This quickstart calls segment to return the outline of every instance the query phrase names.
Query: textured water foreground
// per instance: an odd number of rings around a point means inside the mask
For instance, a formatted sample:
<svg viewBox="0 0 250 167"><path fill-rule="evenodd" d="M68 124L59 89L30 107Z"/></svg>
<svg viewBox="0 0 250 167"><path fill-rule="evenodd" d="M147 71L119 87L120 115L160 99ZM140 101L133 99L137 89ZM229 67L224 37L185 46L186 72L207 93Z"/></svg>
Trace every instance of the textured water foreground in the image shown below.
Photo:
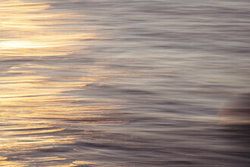
<svg viewBox="0 0 250 167"><path fill-rule="evenodd" d="M225 123L223 114L216 114L236 95L250 92L250 28L250 2L246 0L212 0L208 1L196 0L157 0L153 1L145 0L6 0L0 3L0 167L11 167L125 167L248 167L250 163L250 128L246 125Z"/></svg>

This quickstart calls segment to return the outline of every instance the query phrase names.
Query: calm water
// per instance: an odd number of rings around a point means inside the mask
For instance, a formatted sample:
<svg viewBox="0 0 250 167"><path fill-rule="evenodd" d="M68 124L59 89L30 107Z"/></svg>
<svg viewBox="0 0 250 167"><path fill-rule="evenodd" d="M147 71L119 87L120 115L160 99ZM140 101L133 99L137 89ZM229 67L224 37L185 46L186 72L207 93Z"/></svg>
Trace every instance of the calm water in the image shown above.
<svg viewBox="0 0 250 167"><path fill-rule="evenodd" d="M5 0L0 3L0 139L0 167L164 167L250 167L250 134L248 129L224 126L220 122L220 117L217 113L226 101L236 94L250 92L250 1L246 0L174 0L23 0Z"/></svg>

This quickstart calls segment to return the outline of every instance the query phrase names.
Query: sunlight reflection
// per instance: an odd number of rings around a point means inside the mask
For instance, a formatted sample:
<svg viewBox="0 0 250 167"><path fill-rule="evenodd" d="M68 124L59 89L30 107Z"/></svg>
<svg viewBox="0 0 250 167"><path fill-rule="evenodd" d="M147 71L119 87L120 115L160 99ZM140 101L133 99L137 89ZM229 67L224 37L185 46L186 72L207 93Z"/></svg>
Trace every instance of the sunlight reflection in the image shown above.
<svg viewBox="0 0 250 167"><path fill-rule="evenodd" d="M8 41L4 42L0 42L0 49L12 49L27 48L35 48L48 47L48 46L37 43L25 41Z"/></svg>
<svg viewBox="0 0 250 167"><path fill-rule="evenodd" d="M66 91L82 90L88 84L101 80L101 76L90 74L87 66L83 67L81 65L73 67L70 64L65 66L65 62L57 65L51 63L48 57L43 58L44 62L36 61L36 62L13 58L12 56L59 56L68 55L74 53L84 53L86 47L89 39L96 39L95 33L87 33L83 30L79 30L80 25L74 26L77 22L82 21L76 13L61 12L50 10L50 5L42 2L30 2L18 0L8 0L0 3L0 37L0 52L2 59L6 58L12 60L2 67L4 68L0 72L0 106L1 110L0 115L0 131L1 135L0 140L0 153L3 155L0 158L0 166L6 166L21 167L36 161L41 162L62 161L66 159L53 155L33 157L25 157L25 160L20 163L10 160L8 155L17 150L23 155L34 150L45 149L52 149L58 145L72 144L77 139L68 128L71 121L81 121L89 123L87 124L95 123L100 120L99 114L103 111L114 107L98 104L78 104L77 101L89 101L78 95L67 94ZM90 164L82 160L73 162L64 166L76 166Z"/></svg>
<svg viewBox="0 0 250 167"><path fill-rule="evenodd" d="M73 17L76 18L78 16L73 13L61 13L53 11L47 10L51 7L48 4L44 3L35 2L29 3L18 0L11 1L1 2L0 7L0 18L1 22L0 26L1 30L0 35L1 35L0 46L0 52L2 56L53 56L66 55L68 54L82 52L84 48L86 48L87 44L86 40L91 39L95 39L96 35L93 33L88 33L74 30L74 24L77 24L76 21L71 21ZM73 25L65 30L64 24ZM64 20L60 19L64 17Z"/></svg>
<svg viewBox="0 0 250 167"><path fill-rule="evenodd" d="M0 157L0 163L2 167L25 167L26 165L16 162L12 162L8 161L9 160L5 157Z"/></svg>
<svg viewBox="0 0 250 167"><path fill-rule="evenodd" d="M70 164L60 165L47 166L50 167L73 167L84 166L88 167L87 166L91 165L91 166L95 164L96 163L92 163L87 161L75 161Z"/></svg>

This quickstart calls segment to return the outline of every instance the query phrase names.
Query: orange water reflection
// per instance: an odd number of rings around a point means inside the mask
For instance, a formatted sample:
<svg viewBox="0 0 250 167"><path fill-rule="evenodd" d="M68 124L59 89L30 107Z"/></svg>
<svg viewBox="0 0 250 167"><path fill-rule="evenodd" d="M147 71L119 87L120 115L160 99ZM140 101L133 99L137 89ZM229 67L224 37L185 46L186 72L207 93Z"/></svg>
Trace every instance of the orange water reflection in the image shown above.
<svg viewBox="0 0 250 167"><path fill-rule="evenodd" d="M95 33L87 33L80 30L75 30L74 25L78 17L82 16L75 13L52 11L49 5L43 2L30 2L18 0L8 0L0 3L0 37L0 55L2 60L11 59L14 57L15 63L3 65L2 71L0 73L0 127L0 153L2 153L0 159L0 166L9 167L19 167L26 166L32 162L62 161L66 159L58 155L51 155L32 157L26 157L25 160L17 161L9 160L8 155L16 152L23 154L39 149L49 149L57 145L69 144L73 143L77 136L71 135L61 136L60 133L64 133L67 124L70 125L70 121L87 120L93 120L92 123L99 119L98 113L108 109L112 109L112 106L97 104L93 105L72 103L75 101L88 101L88 99L74 95L67 95L63 92L84 89L85 85L102 80L101 76L89 72L94 70L89 67L62 65L51 64L49 61L42 64L38 62L27 62L15 58L22 56L28 57L33 56L59 56L68 55L74 53L84 53L87 46L87 39L96 39ZM73 161L71 163L67 163L53 166L67 166L71 167L80 165L93 164L86 161ZM63 75L65 70L70 72L65 76ZM66 24L71 26L63 26Z"/></svg>
<svg viewBox="0 0 250 167"><path fill-rule="evenodd" d="M86 39L95 39L96 35L93 33L87 33L76 31L75 32L74 23L71 18L75 18L78 16L73 13L61 13L53 11L48 10L50 6L48 4L35 2L29 3L18 0L10 0L8 1L1 2L0 7L1 32L0 33L1 37L0 42L0 52L1 56L45 56L66 55L70 53L76 53L82 51L87 45ZM62 25L66 24L71 25L69 29Z"/></svg>

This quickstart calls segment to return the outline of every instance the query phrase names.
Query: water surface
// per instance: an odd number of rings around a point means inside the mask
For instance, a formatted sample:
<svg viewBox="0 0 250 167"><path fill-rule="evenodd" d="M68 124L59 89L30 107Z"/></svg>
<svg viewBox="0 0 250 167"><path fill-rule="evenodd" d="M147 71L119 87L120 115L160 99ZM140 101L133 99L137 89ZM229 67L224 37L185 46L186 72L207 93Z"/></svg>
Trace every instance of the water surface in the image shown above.
<svg viewBox="0 0 250 167"><path fill-rule="evenodd" d="M250 143L249 130L242 127L229 127L220 124L220 117L216 114L232 95L250 92L250 61L249 57L250 29L250 2L243 0L236 1L212 0L208 1L196 0L181 1L158 0L152 1L142 0L7 0L0 4L0 121L0 166L7 167L45 166L52 167L145 167L199 167L203 166L246 167L250 165Z"/></svg>

